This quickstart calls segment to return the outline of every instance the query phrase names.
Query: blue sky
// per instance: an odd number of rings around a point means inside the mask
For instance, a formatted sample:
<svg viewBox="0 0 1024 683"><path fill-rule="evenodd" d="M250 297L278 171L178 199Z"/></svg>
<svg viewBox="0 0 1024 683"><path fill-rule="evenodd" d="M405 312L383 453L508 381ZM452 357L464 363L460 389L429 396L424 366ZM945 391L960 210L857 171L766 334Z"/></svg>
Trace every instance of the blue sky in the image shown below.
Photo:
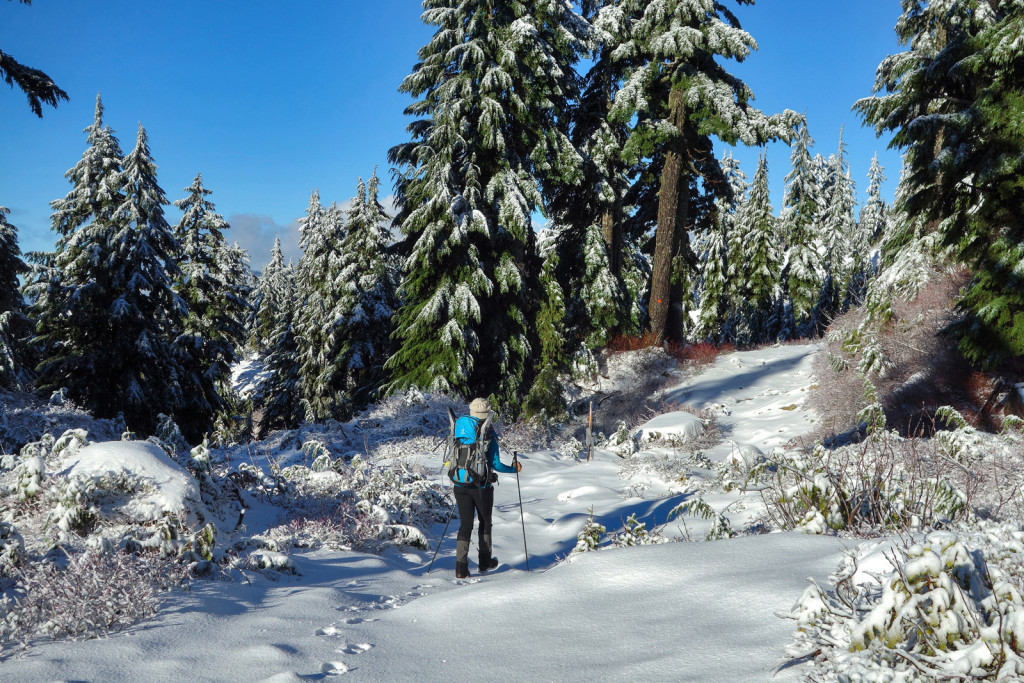
<svg viewBox="0 0 1024 683"><path fill-rule="evenodd" d="M54 235L49 229L49 203L71 189L64 176L85 150L84 128L91 123L97 91L103 95L106 123L114 128L126 152L133 146L139 121L147 129L162 185L170 200L179 199L199 171L218 209L233 226L227 236L250 250L254 268L266 262L275 236L280 235L289 257L298 258L296 221L304 212L312 188L319 188L322 200L344 202L354 195L358 176L368 177L376 165L384 194L391 192L386 149L406 139L404 109L411 101L396 89L416 61L416 52L433 34L420 20L421 5L414 0L305 0L295 3L248 0L141 2L132 0L36 0L31 6L0 1L0 48L23 63L46 71L72 98L36 119L21 92L0 85L0 204L11 209L23 251L53 249ZM899 157L849 110L856 99L870 94L875 68L886 55L900 50L892 30L899 13L899 0L766 0L734 11L759 44L760 50L731 70L752 86L758 106L769 113L788 108L807 114L817 153L833 153L843 124L852 173L862 199L871 156L877 151L890 179L883 190L890 199L899 175ZM779 143L768 148L773 201L779 211L790 149ZM734 149L748 177L753 176L758 150ZM176 223L180 214L169 206L168 219Z"/></svg>

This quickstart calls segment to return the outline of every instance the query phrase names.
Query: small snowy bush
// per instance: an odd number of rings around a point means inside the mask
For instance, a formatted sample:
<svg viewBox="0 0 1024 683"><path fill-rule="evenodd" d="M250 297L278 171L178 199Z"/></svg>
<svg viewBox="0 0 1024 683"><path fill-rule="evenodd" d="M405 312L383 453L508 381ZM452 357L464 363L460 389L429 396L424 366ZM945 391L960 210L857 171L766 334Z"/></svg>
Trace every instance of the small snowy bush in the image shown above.
<svg viewBox="0 0 1024 683"><path fill-rule="evenodd" d="M861 443L829 450L818 444L811 452L797 450L778 451L751 472L750 479L768 478L768 485L762 492L771 520L780 528L798 528L810 533L822 533L829 530L866 532L887 529L920 529L946 525L965 518L970 514L969 499L978 482L968 479L962 488L953 479L964 474L957 464L936 455L936 443L926 439L903 439L893 432L881 431Z"/></svg>
<svg viewBox="0 0 1024 683"><path fill-rule="evenodd" d="M590 517L577 537L577 543L574 549L569 554L570 558L581 553L599 549L601 544L602 538L605 534L607 530L605 526L594 520L593 509L591 506L590 511Z"/></svg>
<svg viewBox="0 0 1024 683"><path fill-rule="evenodd" d="M646 523L637 521L635 513L624 520L622 530L612 535L610 540L615 547L625 547L656 544L669 542L657 530L651 531L646 530Z"/></svg>
<svg viewBox="0 0 1024 683"><path fill-rule="evenodd" d="M610 436L604 445L604 449L608 450L622 457L627 457L633 455L637 450L637 444L629 424L624 421L620 421L617 425L616 431Z"/></svg>
<svg viewBox="0 0 1024 683"><path fill-rule="evenodd" d="M13 524L6 522L0 522L0 578L11 577L23 562L25 554L25 546L24 539Z"/></svg>
<svg viewBox="0 0 1024 683"><path fill-rule="evenodd" d="M669 514L669 520L684 514L712 521L711 527L704 538L709 541L730 538L736 535L732 528L730 520L725 516L725 510L717 511L704 501L701 497L697 496L671 510Z"/></svg>
<svg viewBox="0 0 1024 683"><path fill-rule="evenodd" d="M72 557L64 569L47 562L36 562L16 572L17 583L13 595L0 600L0 648L25 647L38 638L88 638L121 630L156 614L160 605L160 591L181 583L184 577L179 569L168 563L145 557L134 557L121 553L110 555L87 553Z"/></svg>
<svg viewBox="0 0 1024 683"><path fill-rule="evenodd" d="M790 657L815 659L814 681L853 681L1018 680L1024 673L1024 600L1024 533L1015 527L988 525L978 532L935 532L923 541L887 554L892 570L865 581L852 557L846 558L826 589L812 583L788 615L798 623L794 644L787 650Z"/></svg>

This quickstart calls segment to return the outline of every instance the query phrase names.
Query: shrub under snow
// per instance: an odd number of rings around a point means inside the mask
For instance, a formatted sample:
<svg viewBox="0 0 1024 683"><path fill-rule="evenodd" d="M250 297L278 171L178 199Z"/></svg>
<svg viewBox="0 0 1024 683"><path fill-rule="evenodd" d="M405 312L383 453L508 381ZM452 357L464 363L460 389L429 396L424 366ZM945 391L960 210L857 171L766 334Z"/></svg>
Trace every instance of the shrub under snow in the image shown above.
<svg viewBox="0 0 1024 683"><path fill-rule="evenodd" d="M815 668L809 677L817 681L898 681L906 683L942 680L1019 680L1024 673L1024 535L1016 526L989 525L974 531L934 532L921 541L885 554L891 569L871 577L858 570L855 559L847 557L826 588L811 584L789 614L798 623L795 641L788 651L793 658L814 658Z"/></svg>
<svg viewBox="0 0 1024 683"><path fill-rule="evenodd" d="M96 552L89 552L72 557L63 569L49 562L37 562L15 572L16 584L12 594L0 600L0 648L26 647L39 638L87 638L118 631L156 614L161 602L160 592L183 581L183 570L172 564L149 557L135 557L122 553L104 555Z"/></svg>

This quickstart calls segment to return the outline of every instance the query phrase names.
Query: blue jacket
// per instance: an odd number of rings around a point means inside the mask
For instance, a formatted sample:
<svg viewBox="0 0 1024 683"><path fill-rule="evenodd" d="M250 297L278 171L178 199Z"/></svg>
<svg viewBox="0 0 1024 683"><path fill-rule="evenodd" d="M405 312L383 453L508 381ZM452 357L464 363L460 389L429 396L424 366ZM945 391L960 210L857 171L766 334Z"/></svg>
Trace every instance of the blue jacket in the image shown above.
<svg viewBox="0 0 1024 683"><path fill-rule="evenodd" d="M499 446L493 431L489 431L489 437L487 451L487 457L492 470L501 473L515 473L516 471L513 467L505 465L500 461ZM475 434L481 420L470 416L461 416L456 422L456 434L462 434L466 433ZM456 475L457 479L464 481L468 478L464 469L459 469ZM473 443L473 437L457 437L457 441L467 444ZM476 489L476 485L466 484L455 480L454 484L458 486L470 486ZM485 488L492 487L489 482L480 487Z"/></svg>

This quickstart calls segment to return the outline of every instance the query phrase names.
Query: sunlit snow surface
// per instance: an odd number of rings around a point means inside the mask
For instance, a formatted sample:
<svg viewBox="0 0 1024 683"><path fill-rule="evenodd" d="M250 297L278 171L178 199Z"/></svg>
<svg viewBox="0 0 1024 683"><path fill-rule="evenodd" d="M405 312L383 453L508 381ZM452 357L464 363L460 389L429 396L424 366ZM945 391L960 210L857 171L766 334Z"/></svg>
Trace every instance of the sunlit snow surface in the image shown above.
<svg viewBox="0 0 1024 683"><path fill-rule="evenodd" d="M275 581L253 574L251 583L197 581L190 593L176 593L159 617L126 633L99 640L43 644L0 664L4 680L319 680L341 676L373 681L528 680L677 680L707 681L796 680L800 669L781 669L794 623L776 617L799 598L809 576L821 581L836 567L843 548L837 539L790 534L773 534L718 541L600 550L557 564L572 548L590 513L612 531L631 513L652 526L666 522L669 511L686 498L676 482L655 481L651 475L620 476L621 459L600 449L588 464L550 452L524 453L519 488L514 475L503 475L496 492L494 542L501 565L492 573L476 576L476 548L471 549L471 580L453 580L455 521L448 530L431 574L425 574L432 552L391 551L382 556L323 550L292 555L299 574ZM811 377L812 346L786 346L721 356L714 366L661 396L668 401L715 409L725 441L706 453L713 460L723 461L746 445L764 452L809 430L813 415L803 407ZM736 501L735 511L756 512L757 494L721 493L704 497L716 510ZM708 523L690 518L685 522L693 538L702 538ZM678 519L663 530L670 537L684 533ZM436 453L421 456L436 472L441 456ZM527 573L523 539L525 525L531 572ZM435 544L444 526L438 524L427 534ZM654 455L673 453L669 447L651 447Z"/></svg>

